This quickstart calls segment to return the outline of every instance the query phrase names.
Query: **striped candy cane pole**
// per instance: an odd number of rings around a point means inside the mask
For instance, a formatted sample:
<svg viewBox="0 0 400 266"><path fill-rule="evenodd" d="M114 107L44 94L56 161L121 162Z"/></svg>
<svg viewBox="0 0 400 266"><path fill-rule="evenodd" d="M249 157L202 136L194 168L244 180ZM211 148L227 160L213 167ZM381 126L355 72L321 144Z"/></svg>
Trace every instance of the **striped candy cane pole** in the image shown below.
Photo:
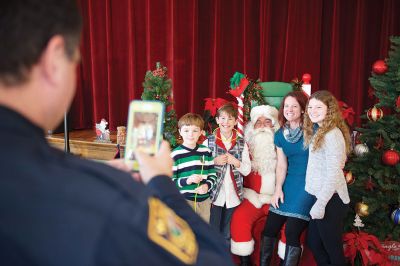
<svg viewBox="0 0 400 266"><path fill-rule="evenodd" d="M238 127L237 125L238 131L238 135L243 138L244 124L244 119L243 110L244 102L243 104L244 98L243 94L242 94L238 97L236 97L238 102Z"/></svg>
<svg viewBox="0 0 400 266"><path fill-rule="evenodd" d="M311 75L307 73L305 73L304 75L303 73L302 80L303 82L302 89L309 97L311 94L311 85L310 83L311 79Z"/></svg>

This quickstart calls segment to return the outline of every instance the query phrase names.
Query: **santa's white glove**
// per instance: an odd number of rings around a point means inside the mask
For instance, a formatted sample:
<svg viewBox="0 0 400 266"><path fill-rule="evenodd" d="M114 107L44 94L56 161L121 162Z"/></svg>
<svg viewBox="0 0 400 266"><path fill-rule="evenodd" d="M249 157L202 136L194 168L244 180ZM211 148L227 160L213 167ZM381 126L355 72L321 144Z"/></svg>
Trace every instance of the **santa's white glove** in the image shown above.
<svg viewBox="0 0 400 266"><path fill-rule="evenodd" d="M312 219L323 219L324 217L326 204L321 201L322 200L317 200L313 206L312 207L310 211L310 215Z"/></svg>

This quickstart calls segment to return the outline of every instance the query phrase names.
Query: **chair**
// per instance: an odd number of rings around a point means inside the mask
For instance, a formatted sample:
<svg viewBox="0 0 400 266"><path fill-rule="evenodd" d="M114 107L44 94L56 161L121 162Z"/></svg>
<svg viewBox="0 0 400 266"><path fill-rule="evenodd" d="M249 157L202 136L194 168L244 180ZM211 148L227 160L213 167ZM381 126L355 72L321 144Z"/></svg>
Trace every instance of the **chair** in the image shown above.
<svg viewBox="0 0 400 266"><path fill-rule="evenodd" d="M266 101L267 104L270 105L275 106L278 110L285 95L290 92L294 90L291 84L289 83L273 81L271 82L262 82L257 85L260 85L263 89L261 93Z"/></svg>

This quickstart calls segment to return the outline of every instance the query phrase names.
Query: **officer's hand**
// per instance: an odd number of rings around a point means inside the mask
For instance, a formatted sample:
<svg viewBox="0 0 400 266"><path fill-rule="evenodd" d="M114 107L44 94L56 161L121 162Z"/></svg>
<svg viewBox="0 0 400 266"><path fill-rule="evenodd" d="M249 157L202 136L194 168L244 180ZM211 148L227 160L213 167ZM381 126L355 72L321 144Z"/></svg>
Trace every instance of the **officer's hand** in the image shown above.
<svg viewBox="0 0 400 266"><path fill-rule="evenodd" d="M146 184L154 177L159 175L163 175L172 176L172 171L173 161L170 155L170 147L168 141L162 141L160 148L156 155L152 156L142 152L138 151L135 152L135 155L139 163L139 170L141 177L142 182Z"/></svg>
<svg viewBox="0 0 400 266"><path fill-rule="evenodd" d="M206 194L208 191L208 184L204 184L200 186L195 189L195 192L198 194L203 195L201 194Z"/></svg>
<svg viewBox="0 0 400 266"><path fill-rule="evenodd" d="M129 172L131 171L131 168L125 163L124 159L112 159L114 160L107 161L106 164L122 171Z"/></svg>
<svg viewBox="0 0 400 266"><path fill-rule="evenodd" d="M140 177L138 174L130 172L132 171L131 166L130 166L126 164L124 159L115 159L108 161L105 163L117 169L125 172L130 173L135 180L140 181Z"/></svg>

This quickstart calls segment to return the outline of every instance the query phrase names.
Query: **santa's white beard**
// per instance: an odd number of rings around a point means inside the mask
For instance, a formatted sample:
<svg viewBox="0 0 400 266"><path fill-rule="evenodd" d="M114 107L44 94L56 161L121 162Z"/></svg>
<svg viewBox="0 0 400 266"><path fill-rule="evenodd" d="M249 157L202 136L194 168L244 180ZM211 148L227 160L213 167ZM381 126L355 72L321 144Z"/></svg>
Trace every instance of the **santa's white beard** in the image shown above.
<svg viewBox="0 0 400 266"><path fill-rule="evenodd" d="M275 172L276 164L276 154L274 142L274 133L273 129L267 128L254 129L249 138L248 142L251 154L252 154L252 170L257 172L262 175L273 172Z"/></svg>

